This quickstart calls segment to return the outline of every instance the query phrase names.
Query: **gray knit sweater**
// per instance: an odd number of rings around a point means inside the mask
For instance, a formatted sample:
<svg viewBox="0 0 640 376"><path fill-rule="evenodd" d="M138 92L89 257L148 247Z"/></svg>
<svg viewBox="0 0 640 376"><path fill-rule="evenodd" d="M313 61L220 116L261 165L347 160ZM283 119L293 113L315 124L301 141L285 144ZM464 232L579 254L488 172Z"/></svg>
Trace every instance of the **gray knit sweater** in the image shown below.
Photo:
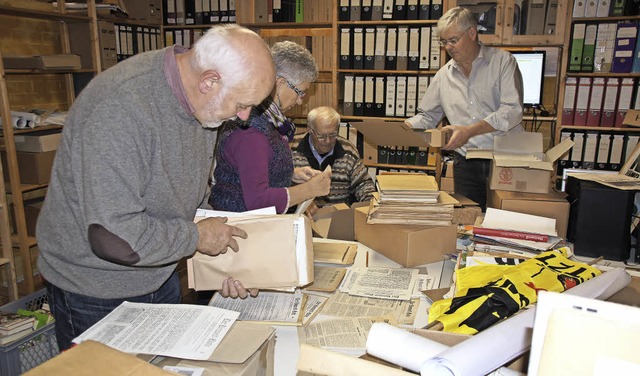
<svg viewBox="0 0 640 376"><path fill-rule="evenodd" d="M55 160L48 192L37 226L37 235L40 252L38 265L45 279L66 291L102 298L123 298L146 294L157 290L175 269L177 261L195 251L198 235L193 219L196 210L207 196L207 181L213 155L216 133L203 128L197 120L182 108L168 85L163 66L166 49L137 55L120 63L94 78L76 100L69 112ZM88 241L89 225L99 225L127 242L141 259L133 265L117 264L98 257L93 253Z"/></svg>

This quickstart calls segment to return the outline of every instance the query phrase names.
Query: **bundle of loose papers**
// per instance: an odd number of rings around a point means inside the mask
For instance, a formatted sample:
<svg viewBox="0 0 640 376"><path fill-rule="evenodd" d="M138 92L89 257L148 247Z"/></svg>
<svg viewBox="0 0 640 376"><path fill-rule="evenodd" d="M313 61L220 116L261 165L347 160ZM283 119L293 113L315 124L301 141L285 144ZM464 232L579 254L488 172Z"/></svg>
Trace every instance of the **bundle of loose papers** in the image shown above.
<svg viewBox="0 0 640 376"><path fill-rule="evenodd" d="M377 177L378 192L371 201L367 220L368 224L398 224L444 226L452 225L454 206L459 202L445 192L440 192L434 177L423 173L395 173L393 174L382 174Z"/></svg>
<svg viewBox="0 0 640 376"><path fill-rule="evenodd" d="M514 212L492 208L487 209L482 225L473 229L473 240L477 242L486 242L494 244L537 252L550 250L562 240L557 236L555 219Z"/></svg>

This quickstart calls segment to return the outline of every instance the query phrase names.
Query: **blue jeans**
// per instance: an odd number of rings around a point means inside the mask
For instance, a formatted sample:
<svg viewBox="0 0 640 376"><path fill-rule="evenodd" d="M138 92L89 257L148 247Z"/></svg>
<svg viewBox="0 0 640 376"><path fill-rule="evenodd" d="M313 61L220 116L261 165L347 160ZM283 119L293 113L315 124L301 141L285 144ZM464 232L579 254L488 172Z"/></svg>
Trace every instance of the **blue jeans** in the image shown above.
<svg viewBox="0 0 640 376"><path fill-rule="evenodd" d="M466 197L479 204L483 212L486 210L487 194L487 182L490 170L490 160L482 159L472 159L468 160L457 152L453 152L454 160L454 189L455 193Z"/></svg>
<svg viewBox="0 0 640 376"><path fill-rule="evenodd" d="M72 340L92 326L116 308L124 301L144 303L169 303L176 304L180 303L181 295L178 273L174 271L167 281L156 291L145 295L119 299L102 299L69 292L49 283L47 287L47 296L51 311L55 319L55 332L60 351L66 350L72 346Z"/></svg>

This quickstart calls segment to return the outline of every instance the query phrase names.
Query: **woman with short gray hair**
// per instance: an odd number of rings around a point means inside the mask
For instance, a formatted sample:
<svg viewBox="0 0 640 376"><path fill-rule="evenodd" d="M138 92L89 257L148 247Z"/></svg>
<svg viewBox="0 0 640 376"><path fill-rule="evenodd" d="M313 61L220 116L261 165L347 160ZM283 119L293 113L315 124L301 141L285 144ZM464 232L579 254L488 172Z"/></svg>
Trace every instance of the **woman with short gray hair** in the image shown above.
<svg viewBox="0 0 640 376"><path fill-rule="evenodd" d="M307 199L328 194L330 189L330 172L322 173L309 167L294 170L291 151L288 142L293 139L295 132L295 125L283 114L296 105L301 104L311 84L318 76L318 69L311 53L305 48L293 42L285 41L274 44L270 49L276 70L276 83L270 97L252 111L247 123L237 120L225 125L219 136L214 174L214 183L209 201L213 209L238 212L274 206L278 213L285 213L289 207L299 204Z"/></svg>

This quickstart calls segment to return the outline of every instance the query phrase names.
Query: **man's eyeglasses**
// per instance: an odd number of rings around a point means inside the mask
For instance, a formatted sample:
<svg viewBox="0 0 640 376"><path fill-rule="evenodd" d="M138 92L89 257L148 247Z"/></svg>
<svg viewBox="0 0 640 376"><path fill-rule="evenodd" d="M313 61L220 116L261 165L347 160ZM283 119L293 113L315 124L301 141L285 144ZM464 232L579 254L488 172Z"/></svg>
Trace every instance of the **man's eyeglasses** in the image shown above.
<svg viewBox="0 0 640 376"><path fill-rule="evenodd" d="M452 38L448 39L439 39L438 44L442 47L446 47L448 43L450 46L455 46L462 37L468 32L470 28L467 28L462 34L457 37Z"/></svg>
<svg viewBox="0 0 640 376"><path fill-rule="evenodd" d="M321 141L328 139L336 139L338 135L338 132L335 132L327 134L321 134L315 133L317 132L310 128L309 129L309 130L313 136L317 139Z"/></svg>
<svg viewBox="0 0 640 376"><path fill-rule="evenodd" d="M296 86L289 82L289 80L285 79L285 81L289 87L290 88L296 93L299 98L304 98L304 97L306 94L306 92L296 87Z"/></svg>

